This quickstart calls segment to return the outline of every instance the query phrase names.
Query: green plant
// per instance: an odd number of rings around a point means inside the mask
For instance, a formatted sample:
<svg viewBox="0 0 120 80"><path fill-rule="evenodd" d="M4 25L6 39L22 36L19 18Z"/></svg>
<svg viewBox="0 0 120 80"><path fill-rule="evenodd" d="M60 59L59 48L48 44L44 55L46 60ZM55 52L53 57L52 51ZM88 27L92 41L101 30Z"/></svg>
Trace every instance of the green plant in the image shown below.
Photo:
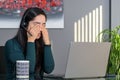
<svg viewBox="0 0 120 80"><path fill-rule="evenodd" d="M107 72L109 74L120 74L120 26L119 26L115 27L115 28L111 30L107 29L104 30L98 34L98 38L100 38L101 35L102 37L102 42L111 42L111 47L110 52L108 65Z"/></svg>

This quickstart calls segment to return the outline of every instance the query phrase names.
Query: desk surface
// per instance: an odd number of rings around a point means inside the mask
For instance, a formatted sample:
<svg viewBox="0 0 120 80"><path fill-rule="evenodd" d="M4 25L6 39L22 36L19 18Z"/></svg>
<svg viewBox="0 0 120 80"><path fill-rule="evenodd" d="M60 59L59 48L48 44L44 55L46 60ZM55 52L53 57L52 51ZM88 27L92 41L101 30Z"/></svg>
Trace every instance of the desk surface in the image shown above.
<svg viewBox="0 0 120 80"><path fill-rule="evenodd" d="M44 77L44 79L43 80L120 80L120 75L118 76L109 77L103 78L94 78L80 79L65 79L58 77ZM31 75L29 79L19 79L15 78L11 79L5 79L7 78L4 74L0 74L0 80L40 80L42 79L36 78L35 77Z"/></svg>

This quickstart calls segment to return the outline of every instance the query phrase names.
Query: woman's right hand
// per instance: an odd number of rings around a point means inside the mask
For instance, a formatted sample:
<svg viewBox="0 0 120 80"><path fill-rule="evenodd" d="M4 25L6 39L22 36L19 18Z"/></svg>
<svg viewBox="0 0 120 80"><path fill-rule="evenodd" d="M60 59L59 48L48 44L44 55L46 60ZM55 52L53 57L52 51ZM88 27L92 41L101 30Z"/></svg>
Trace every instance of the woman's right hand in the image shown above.
<svg viewBox="0 0 120 80"><path fill-rule="evenodd" d="M27 33L27 37L28 37L28 42L34 42L36 38L37 39L38 34L40 34L40 28L38 24L35 25L35 24L33 24L32 22L29 23L28 28L27 30L29 33ZM31 33L29 34L29 33ZM30 35L30 34L32 34Z"/></svg>

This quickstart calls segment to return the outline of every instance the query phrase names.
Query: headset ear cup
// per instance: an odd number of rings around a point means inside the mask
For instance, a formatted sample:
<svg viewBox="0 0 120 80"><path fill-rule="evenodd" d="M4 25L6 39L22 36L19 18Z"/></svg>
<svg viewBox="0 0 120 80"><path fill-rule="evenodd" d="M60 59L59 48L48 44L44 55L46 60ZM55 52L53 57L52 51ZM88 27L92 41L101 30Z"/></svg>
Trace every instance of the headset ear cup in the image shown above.
<svg viewBox="0 0 120 80"><path fill-rule="evenodd" d="M23 24L23 27L26 27L27 25L27 23L25 21Z"/></svg>
<svg viewBox="0 0 120 80"><path fill-rule="evenodd" d="M24 28L26 25L25 21L23 24Z"/></svg>

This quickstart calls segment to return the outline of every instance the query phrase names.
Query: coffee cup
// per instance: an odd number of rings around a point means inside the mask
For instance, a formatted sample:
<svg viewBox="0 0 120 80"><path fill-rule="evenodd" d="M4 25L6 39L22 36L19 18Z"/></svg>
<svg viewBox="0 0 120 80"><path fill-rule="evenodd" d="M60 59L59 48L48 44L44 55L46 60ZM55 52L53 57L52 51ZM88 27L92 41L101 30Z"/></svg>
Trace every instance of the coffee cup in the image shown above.
<svg viewBox="0 0 120 80"><path fill-rule="evenodd" d="M29 60L17 60L16 63L16 78L29 78Z"/></svg>

